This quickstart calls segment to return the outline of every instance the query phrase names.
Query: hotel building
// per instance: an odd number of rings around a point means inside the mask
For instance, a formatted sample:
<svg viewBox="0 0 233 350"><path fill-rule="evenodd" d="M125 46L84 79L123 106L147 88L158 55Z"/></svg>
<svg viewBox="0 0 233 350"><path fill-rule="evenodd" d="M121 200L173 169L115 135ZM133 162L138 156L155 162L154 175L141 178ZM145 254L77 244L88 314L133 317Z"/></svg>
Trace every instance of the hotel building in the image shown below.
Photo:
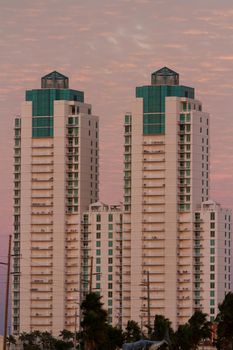
<svg viewBox="0 0 233 350"><path fill-rule="evenodd" d="M52 72L41 79L41 89L26 90L26 98L22 105L20 117L15 118L14 199L14 233L13 262L12 321L13 333L17 334L23 331L30 332L34 330L47 330L56 335L64 328L74 330L74 313L75 303L79 301L81 252L80 227L82 213L87 210L90 204L98 200L98 185L99 181L98 158L99 151L98 140L98 117L93 115L91 105L84 102L84 92L69 89L69 83L68 78L57 72Z"/></svg>
<svg viewBox="0 0 233 350"><path fill-rule="evenodd" d="M197 268L199 258L203 256L203 249L197 240L196 231L195 213L201 210L200 217L206 220L205 233L210 244L210 233L206 216L206 202L209 196L209 114L203 111L202 104L195 96L195 90L190 87L179 85L179 74L165 67L152 74L150 85L136 87L136 97L132 106L132 112L125 115L124 194L123 247L123 323L125 325L129 319L133 319L143 326L152 324L155 314L163 314L171 320L174 328L186 322L196 309L202 309L200 297L204 297L209 304L210 285L206 282L210 275L209 257L210 251L206 257L206 271ZM224 281L219 278L219 289L224 290ZM211 307L208 303L204 310L209 312ZM216 267L215 275L221 271ZM221 236L221 230L216 236Z"/></svg>
<svg viewBox="0 0 233 350"><path fill-rule="evenodd" d="M148 325L152 326L155 314L162 314L170 319L174 328L188 320L195 310L201 310L210 315L210 321L216 316L218 304L230 289L231 281L231 211L209 200L209 114L203 111L202 103L195 98L195 89L179 84L179 74L165 67L152 74L150 85L137 87L131 113L125 114L124 175L124 204L108 205L98 201L99 168L98 161L98 117L92 115L91 105L84 103L84 92L69 89L68 78L54 71L41 79L41 89L26 91L26 99L22 106L21 115L15 119L15 157L13 277L12 305L13 333L48 330L57 336L62 329L75 330L75 319L77 315L77 329L80 321L80 303L88 292L94 291L103 296L104 307L108 312L108 322L124 328L130 319L137 321L142 328Z"/></svg>

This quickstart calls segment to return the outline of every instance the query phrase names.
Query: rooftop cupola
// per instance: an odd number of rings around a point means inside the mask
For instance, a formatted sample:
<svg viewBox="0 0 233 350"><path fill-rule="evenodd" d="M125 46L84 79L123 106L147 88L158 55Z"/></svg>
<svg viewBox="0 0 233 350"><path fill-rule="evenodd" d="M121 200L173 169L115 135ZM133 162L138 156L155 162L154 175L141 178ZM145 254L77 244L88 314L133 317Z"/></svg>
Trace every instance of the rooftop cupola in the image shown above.
<svg viewBox="0 0 233 350"><path fill-rule="evenodd" d="M164 67L154 72L151 76L151 85L179 85L179 74L172 70L166 67Z"/></svg>
<svg viewBox="0 0 233 350"><path fill-rule="evenodd" d="M60 73L56 71L54 71L46 75L41 78L41 88L44 89L68 89L69 87L69 78Z"/></svg>

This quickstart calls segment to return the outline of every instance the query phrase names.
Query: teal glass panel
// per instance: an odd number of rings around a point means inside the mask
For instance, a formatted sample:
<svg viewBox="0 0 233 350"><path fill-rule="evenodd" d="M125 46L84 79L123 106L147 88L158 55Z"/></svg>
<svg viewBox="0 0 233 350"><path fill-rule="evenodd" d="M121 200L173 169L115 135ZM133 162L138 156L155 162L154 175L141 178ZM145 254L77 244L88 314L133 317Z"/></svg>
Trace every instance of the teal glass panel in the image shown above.
<svg viewBox="0 0 233 350"><path fill-rule="evenodd" d="M195 96L195 91L193 88L184 86L177 85L171 86L166 85L156 86L151 85L149 86L136 87L136 98L143 98L143 111L144 115L143 124L143 130L144 134L158 134L165 133L165 98L168 96L172 96L192 98L192 100ZM156 116L152 115L146 116L147 113L159 114L157 121L155 123ZM164 115L164 120L159 123L158 120L160 116L161 119Z"/></svg>
<svg viewBox="0 0 233 350"><path fill-rule="evenodd" d="M75 101L84 102L84 94L82 91L67 89L36 89L34 90L30 90L26 91L26 101L32 101L32 116L53 116L54 112L53 110L54 106L54 100L60 100Z"/></svg>
<svg viewBox="0 0 233 350"><path fill-rule="evenodd" d="M39 137L37 138L46 137L53 137L53 128L32 128L32 137Z"/></svg>

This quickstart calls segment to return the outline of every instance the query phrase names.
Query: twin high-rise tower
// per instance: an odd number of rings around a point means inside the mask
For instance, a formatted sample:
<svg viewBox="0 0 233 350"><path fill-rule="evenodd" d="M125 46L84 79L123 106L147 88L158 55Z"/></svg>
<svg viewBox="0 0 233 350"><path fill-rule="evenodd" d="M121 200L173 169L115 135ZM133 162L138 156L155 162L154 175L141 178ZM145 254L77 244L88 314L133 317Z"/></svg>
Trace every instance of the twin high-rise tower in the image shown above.
<svg viewBox="0 0 233 350"><path fill-rule="evenodd" d="M20 117L15 118L15 155L14 224L13 330L15 334L24 331L47 330L56 335L63 329L74 330L76 310L89 290L99 291L108 310L109 322L123 326L132 318L143 326L151 324L155 314L163 314L170 319L175 327L185 322L197 308L207 312L212 321L217 311L217 304L231 288L231 215L230 211L209 200L209 115L203 112L201 102L195 99L194 88L179 85L179 75L166 67L152 74L151 85L136 88L136 96L131 113L125 116L124 189L124 205L106 205L98 201L98 117L92 115L91 105L84 103L84 92L69 89L68 78L56 72L42 78L41 89L27 91Z"/></svg>

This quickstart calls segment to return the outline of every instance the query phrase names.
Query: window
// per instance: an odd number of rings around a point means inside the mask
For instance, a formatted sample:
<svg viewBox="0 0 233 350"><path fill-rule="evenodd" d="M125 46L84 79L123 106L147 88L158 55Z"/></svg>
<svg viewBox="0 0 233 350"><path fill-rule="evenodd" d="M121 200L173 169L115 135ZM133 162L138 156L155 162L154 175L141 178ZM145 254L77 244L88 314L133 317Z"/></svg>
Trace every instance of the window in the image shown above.
<svg viewBox="0 0 233 350"><path fill-rule="evenodd" d="M215 278L215 274L212 274L211 272L210 276L210 280L214 280Z"/></svg>
<svg viewBox="0 0 233 350"><path fill-rule="evenodd" d="M215 265L210 265L210 271L215 271Z"/></svg>
<svg viewBox="0 0 233 350"><path fill-rule="evenodd" d="M96 247L100 247L101 245L101 241L96 241Z"/></svg>
<svg viewBox="0 0 233 350"><path fill-rule="evenodd" d="M101 258L96 258L96 264L101 264Z"/></svg>
<svg viewBox="0 0 233 350"><path fill-rule="evenodd" d="M99 231L101 230L101 224L97 224L96 226L96 230Z"/></svg>
<svg viewBox="0 0 233 350"><path fill-rule="evenodd" d="M213 282L210 283L210 288L214 288L213 289L215 288L215 283Z"/></svg>
<svg viewBox="0 0 233 350"><path fill-rule="evenodd" d="M210 314L214 314L215 313L215 309L214 308L210 308Z"/></svg>
<svg viewBox="0 0 233 350"><path fill-rule="evenodd" d="M215 212L211 212L210 214L210 218L211 220L215 220Z"/></svg>
<svg viewBox="0 0 233 350"><path fill-rule="evenodd" d="M101 238L101 232L96 232L96 238L99 239Z"/></svg>
<svg viewBox="0 0 233 350"><path fill-rule="evenodd" d="M108 306L112 306L112 300L110 298L108 301Z"/></svg>
<svg viewBox="0 0 233 350"><path fill-rule="evenodd" d="M108 272L112 272L113 271L113 267L112 266L108 266Z"/></svg>
<svg viewBox="0 0 233 350"><path fill-rule="evenodd" d="M111 222L113 221L113 214L109 214L108 217L108 221Z"/></svg>
<svg viewBox="0 0 233 350"><path fill-rule="evenodd" d="M100 289L101 288L100 283L96 283L96 289Z"/></svg>
<svg viewBox="0 0 233 350"><path fill-rule="evenodd" d="M215 254L215 248L210 248L210 254Z"/></svg>
<svg viewBox="0 0 233 350"><path fill-rule="evenodd" d="M108 289L112 289L112 283L108 283Z"/></svg>
<svg viewBox="0 0 233 350"><path fill-rule="evenodd" d="M110 291L108 293L108 297L111 298L112 298L113 293Z"/></svg>
<svg viewBox="0 0 233 350"><path fill-rule="evenodd" d="M111 281L112 281L112 277L114 277L112 275L108 275L108 280Z"/></svg>
<svg viewBox="0 0 233 350"><path fill-rule="evenodd" d="M108 243L108 247L113 247L113 241L109 241Z"/></svg>
<svg viewBox="0 0 233 350"><path fill-rule="evenodd" d="M101 255L101 251L102 250L98 249L97 248L96 253L97 256Z"/></svg>
<svg viewBox="0 0 233 350"><path fill-rule="evenodd" d="M113 262L113 258L108 258L108 264L112 264Z"/></svg>
<svg viewBox="0 0 233 350"><path fill-rule="evenodd" d="M213 239L215 236L215 231L211 231L210 234L210 235Z"/></svg>
<svg viewBox="0 0 233 350"><path fill-rule="evenodd" d="M113 232L109 232L108 234L108 238L111 239L113 238Z"/></svg>
<svg viewBox="0 0 233 350"><path fill-rule="evenodd" d="M97 222L101 222L101 215L99 214L96 215L96 220Z"/></svg>
<svg viewBox="0 0 233 350"><path fill-rule="evenodd" d="M111 255L109 256L113 255L113 250L111 249L108 250L108 255Z"/></svg>
<svg viewBox="0 0 233 350"><path fill-rule="evenodd" d="M113 224L109 224L108 227L109 230L113 230Z"/></svg>
<svg viewBox="0 0 233 350"><path fill-rule="evenodd" d="M212 256L210 258L210 263L214 263L215 262L215 258L216 257Z"/></svg>

